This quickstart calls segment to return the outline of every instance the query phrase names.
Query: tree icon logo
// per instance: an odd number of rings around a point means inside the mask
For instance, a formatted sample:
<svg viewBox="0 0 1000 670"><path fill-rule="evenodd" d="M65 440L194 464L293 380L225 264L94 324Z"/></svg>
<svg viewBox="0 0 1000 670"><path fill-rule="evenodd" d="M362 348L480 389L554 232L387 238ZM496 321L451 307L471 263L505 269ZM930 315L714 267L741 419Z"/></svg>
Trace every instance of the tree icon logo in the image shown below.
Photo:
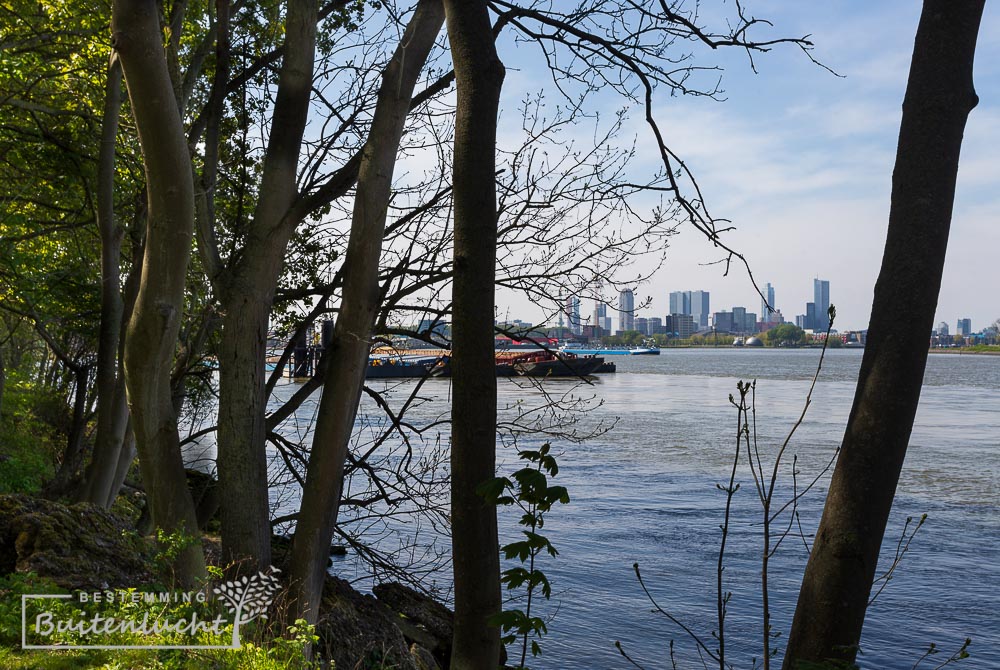
<svg viewBox="0 0 1000 670"><path fill-rule="evenodd" d="M223 583L213 589L214 593L225 602L227 607L234 616L232 639L233 649L240 646L239 630L241 625L259 618L266 619L266 610L270 605L280 588L280 583L275 575L281 571L271 565L268 570L259 572L251 577L245 576L241 578Z"/></svg>

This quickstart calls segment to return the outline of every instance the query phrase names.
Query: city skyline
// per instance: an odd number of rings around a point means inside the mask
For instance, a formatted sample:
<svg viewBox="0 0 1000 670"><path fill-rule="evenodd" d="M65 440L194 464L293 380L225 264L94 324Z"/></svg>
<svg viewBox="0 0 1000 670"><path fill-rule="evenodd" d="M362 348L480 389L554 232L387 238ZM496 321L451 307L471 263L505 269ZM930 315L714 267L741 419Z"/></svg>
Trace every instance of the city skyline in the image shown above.
<svg viewBox="0 0 1000 670"><path fill-rule="evenodd" d="M831 280L813 278L812 301L805 303L805 314L796 314L797 309L788 310L787 314L776 301L776 288L769 282L765 283L762 291L767 298L766 303L759 295L761 310L760 314L750 313L745 305L753 303L746 301L712 308L711 292L699 290L673 290L666 293L667 310L661 312L656 308L658 301L651 296L640 302L641 308L635 309L635 292L629 289L619 291L617 304L612 304L610 297L594 298L592 317L581 316L581 299L573 294L563 297L557 325L569 327L574 334L580 334L585 325L600 327L607 334L639 329L638 323L645 324L653 320L662 324L673 315L693 315L695 331L715 326L715 316L728 313L733 322L744 322L745 316L753 316L758 323L776 322L780 319L811 331L824 331L827 326L826 315L831 304L836 305L836 300L831 299ZM961 315L937 321L950 329L953 322L955 334L969 335L980 332L992 325L995 320L979 323L977 328L972 317ZM834 331L851 332L866 330L867 326L845 325L839 318L834 325ZM695 309L703 309L706 317L704 322L700 319L701 313L695 313ZM769 305L774 308L772 316L765 315ZM543 321L528 321L537 325ZM609 316L609 311L614 312L615 316ZM519 315L511 313L511 318Z"/></svg>
<svg viewBox="0 0 1000 670"><path fill-rule="evenodd" d="M744 256L762 293L769 282L776 290L777 307L790 322L814 299L812 279L819 276L831 281L838 328L866 330L883 251L901 110L920 3L781 3L777 32L812 35L815 57L842 76L834 76L799 55L779 48L755 58L758 75L750 71L744 54L719 50L724 102L681 96L660 101L655 109L668 144L694 173L712 215L732 221L733 230L722 235L723 241ZM1000 209L1000 165L991 154L1000 137L1000 41L981 39L975 65L979 105L972 111L965 131L948 252L934 323L971 317L977 331L1000 317L1000 301L993 290L995 251L1000 245L1000 229L994 224ZM648 284L632 285L637 306L651 299L650 312L668 314L668 293L685 287L710 291L714 305L758 307L761 300L739 258L727 266L726 255L687 223L681 223L659 270L654 261L639 260L616 277L629 285L632 277L650 276ZM630 166L641 176L663 166L637 109L627 130L639 142ZM1000 8L987 5L983 35L995 35L1000 28ZM528 313L529 303L511 295L508 302L514 312ZM894 30L872 31L870 26L896 26Z"/></svg>

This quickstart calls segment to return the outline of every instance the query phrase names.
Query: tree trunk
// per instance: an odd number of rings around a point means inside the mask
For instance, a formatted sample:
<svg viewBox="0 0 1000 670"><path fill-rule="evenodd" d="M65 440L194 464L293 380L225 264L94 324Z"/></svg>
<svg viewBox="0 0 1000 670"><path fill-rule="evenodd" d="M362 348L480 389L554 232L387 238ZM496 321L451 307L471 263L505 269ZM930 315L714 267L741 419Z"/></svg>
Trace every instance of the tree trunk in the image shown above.
<svg viewBox="0 0 1000 670"><path fill-rule="evenodd" d="M446 0L447 29L456 76L457 99L453 175L454 201L454 243L451 477L452 542L455 597L455 618L451 670L485 670L499 667L500 649L499 629L488 621L501 610L499 560L496 509L477 493L478 486L495 476L496 412L497 403L494 340L495 276L497 229L495 165L497 116L505 70L496 53L486 2Z"/></svg>
<svg viewBox="0 0 1000 670"><path fill-rule="evenodd" d="M119 384L119 344L124 310L120 282L120 266L123 229L115 224L114 210L115 156L120 111L122 71L116 55L108 67L97 182L97 212L98 228L101 241L101 304L96 379L98 406L96 435L92 459L80 494L81 499L107 508L115 498L110 491L117 466L124 436L126 407L123 396L115 392Z"/></svg>
<svg viewBox="0 0 1000 670"><path fill-rule="evenodd" d="M186 274L194 226L194 196L190 158L166 63L156 1L152 0L115 0L112 19L113 44L120 57L143 155L147 185L148 217L142 279L126 335L124 355L124 371L142 475L155 525L169 532L179 532L198 539L195 511L188 489L179 446L177 419L171 403L170 372L183 309ZM182 584L192 585L207 575L201 543L196 541L181 550L174 564L175 575Z"/></svg>
<svg viewBox="0 0 1000 670"><path fill-rule="evenodd" d="M265 443L265 357L266 337L272 303L287 244L295 226L286 221L286 213L297 194L296 183L299 152L308 112L312 87L317 15L317 0L290 0L287 7L285 52L281 67L259 198L243 254L220 294L225 310L219 358L220 378L217 463L219 478L223 561L242 564L250 570L265 569L270 563L270 524Z"/></svg>
<svg viewBox="0 0 1000 670"><path fill-rule="evenodd" d="M51 492L61 495L70 491L84 460L83 439L86 426L86 416L88 403L90 368L89 364L72 368L74 383L74 400L71 424L61 465L54 478L47 488Z"/></svg>
<svg viewBox="0 0 1000 670"><path fill-rule="evenodd" d="M384 72L368 140L363 150L347 252L341 306L331 346L325 357L324 387L292 550L291 579L295 616L315 623L343 485L344 465L358 407L370 349L372 329L380 306L378 276L379 262L396 158L416 81L445 19L441 0L420 0L400 43Z"/></svg>
<svg viewBox="0 0 1000 670"><path fill-rule="evenodd" d="M917 32L905 98L892 189L888 231L855 398L823 514L803 580L783 667L789 670L804 662L854 661L883 536L917 408L945 258L962 138L967 117L978 101L972 83L973 59L984 0L926 0Z"/></svg>

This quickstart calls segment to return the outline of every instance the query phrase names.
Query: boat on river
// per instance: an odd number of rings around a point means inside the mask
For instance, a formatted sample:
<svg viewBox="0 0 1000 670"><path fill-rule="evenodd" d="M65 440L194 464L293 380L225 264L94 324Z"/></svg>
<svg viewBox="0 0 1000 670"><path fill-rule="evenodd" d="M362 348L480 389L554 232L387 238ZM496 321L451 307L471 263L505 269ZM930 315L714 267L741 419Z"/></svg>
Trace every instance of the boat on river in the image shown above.
<svg viewBox="0 0 1000 670"><path fill-rule="evenodd" d="M398 356L381 355L370 357L366 371L366 378L418 378L427 377L434 366L441 360L441 356L402 355Z"/></svg>
<svg viewBox="0 0 1000 670"><path fill-rule="evenodd" d="M536 358L514 363L513 368L518 375L528 377L582 377L595 373L604 363L604 359L597 356L553 355L545 358Z"/></svg>
<svg viewBox="0 0 1000 670"><path fill-rule="evenodd" d="M496 376L501 377L580 377L590 375L598 371L615 372L615 366L606 366L603 358L592 356L582 356L556 351L537 350L525 352L508 352L498 353L496 357ZM441 358L430 370L430 375L437 377L451 377L451 365L450 358L446 356Z"/></svg>
<svg viewBox="0 0 1000 670"><path fill-rule="evenodd" d="M587 348L563 347L558 350L561 352L568 353L580 356L604 356L627 355L660 355L660 349L654 345L650 347L610 348Z"/></svg>

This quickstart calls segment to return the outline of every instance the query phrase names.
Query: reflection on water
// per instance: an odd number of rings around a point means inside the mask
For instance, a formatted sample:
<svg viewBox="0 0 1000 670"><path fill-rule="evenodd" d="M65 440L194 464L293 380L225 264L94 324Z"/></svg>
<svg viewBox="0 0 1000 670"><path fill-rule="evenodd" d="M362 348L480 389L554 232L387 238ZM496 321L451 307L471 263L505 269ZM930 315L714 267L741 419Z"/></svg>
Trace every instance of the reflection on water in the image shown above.
<svg viewBox="0 0 1000 670"><path fill-rule="evenodd" d="M766 465L800 413L819 354L817 350L720 350L665 350L659 357L618 357L618 374L600 377L592 386L546 381L547 391L588 400L574 427L581 432L614 427L583 443L553 439L560 463L559 483L568 487L573 502L550 513L545 527L561 556L542 563L555 594L544 612L552 617L542 656L531 667L550 670L631 668L614 648L616 639L647 668L666 668L668 643L674 639L682 667L701 667L693 642L662 616L652 614L631 567L636 561L657 602L686 623L714 649L716 563L724 496L715 486L729 479L737 417L728 399L738 379L757 379L757 434ZM930 515L894 578L870 610L859 660L863 668L910 668L931 642L943 650L931 668L972 636L971 658L957 666L968 670L1000 667L1000 560L997 492L1000 488L1000 357L936 354L929 359L921 401L883 552L889 563L907 516ZM731 662L747 669L760 654L759 509L750 473L742 466L727 554L726 589L733 592L725 631ZM800 467L799 484L824 469L840 441L853 398L861 351L830 351L810 409L790 448ZM802 539L788 538L772 563L770 580L774 628L786 634L807 552ZM448 411L449 381L433 379L420 390L424 402L409 414L415 422L435 420ZM507 419L544 401L535 387L499 380L500 403ZM799 508L806 534L816 529L826 478ZM288 430L305 435L314 405L306 405ZM508 446L499 455L505 474L516 467L516 453ZM501 519L502 533L512 539L518 531L514 517ZM779 484L778 500L791 494L791 477L786 470ZM343 560L332 569L354 577L357 563ZM392 397L401 404L413 382L398 384ZM425 445L435 445L436 433L424 435ZM374 404L365 398L362 408L374 413Z"/></svg>

